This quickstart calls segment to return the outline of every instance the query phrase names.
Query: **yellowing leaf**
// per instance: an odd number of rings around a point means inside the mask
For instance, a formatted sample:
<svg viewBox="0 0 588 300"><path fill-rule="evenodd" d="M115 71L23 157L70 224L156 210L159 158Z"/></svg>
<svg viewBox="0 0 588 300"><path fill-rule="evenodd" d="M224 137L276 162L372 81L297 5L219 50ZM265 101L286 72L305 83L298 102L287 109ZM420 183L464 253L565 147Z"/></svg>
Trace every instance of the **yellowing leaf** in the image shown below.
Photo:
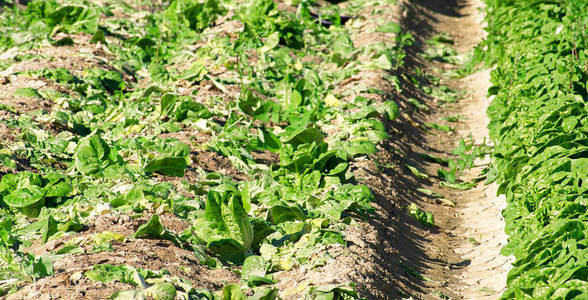
<svg viewBox="0 0 588 300"><path fill-rule="evenodd" d="M291 257L287 256L289 257L284 257L280 258L278 262L274 266L275 269L277 270L281 270L285 271L289 270L293 268L295 263L295 259Z"/></svg>
<svg viewBox="0 0 588 300"><path fill-rule="evenodd" d="M341 102L334 96L332 94L328 94L325 98L325 102L328 106L332 106L337 107L339 106Z"/></svg>
<svg viewBox="0 0 588 300"><path fill-rule="evenodd" d="M125 242L126 238L125 236L121 234L108 231L104 231L104 232L94 234L93 238L94 238L95 243L98 244L108 243L112 241L115 241L121 243Z"/></svg>

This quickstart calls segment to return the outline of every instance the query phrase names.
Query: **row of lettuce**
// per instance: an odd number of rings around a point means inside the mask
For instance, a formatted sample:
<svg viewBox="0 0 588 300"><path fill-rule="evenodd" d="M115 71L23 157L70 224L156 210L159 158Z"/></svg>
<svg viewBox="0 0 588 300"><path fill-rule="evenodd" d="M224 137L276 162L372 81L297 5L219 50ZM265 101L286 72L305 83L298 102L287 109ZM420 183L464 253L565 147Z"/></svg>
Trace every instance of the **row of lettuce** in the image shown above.
<svg viewBox="0 0 588 300"><path fill-rule="evenodd" d="M175 0L168 4L139 9L117 2L100 6L84 0L63 2L49 1L30 1L25 9L5 7L0 17L0 50L17 49L22 52L39 47L63 47L92 44L105 45L107 67L92 66L80 71L54 67L9 74L52 81L65 90L20 88L13 96L52 102L52 109L21 113L6 103L0 108L13 117L1 121L19 133L15 141L1 144L0 160L10 171L0 181L1 294L13 291L30 280L53 274L52 261L85 252L72 241L41 258L22 252L35 240L47 241L84 230L87 220L103 213L140 215L156 213L132 236L170 240L180 247L193 250L200 262L213 268L229 265L242 266L242 285L228 285L222 293L227 299L241 299L248 292L258 299L271 299L278 296L271 273L307 265L317 267L326 262L315 257L333 245L346 245L342 230L352 214L370 212L373 196L367 186L355 184L349 165L354 158L376 152L376 144L387 136L383 120L393 120L399 113L394 101L379 102L357 95L363 93L383 94L381 90L361 86L342 96L332 92L339 83L364 69L391 70L402 64L403 46L411 41L396 24L377 19L379 31L390 36L391 40L356 49L339 15L354 14L374 2L357 0L342 11L335 7L323 7L322 23L310 12L317 7L312 0L292 1L296 12L281 11L273 0L230 1L210 0L205 1ZM136 289L118 293L112 297L156 295L162 299L181 292L186 298L215 297L210 293L190 287L187 281L150 271L127 266L97 265L84 276L102 282L119 281L134 285ZM238 181L226 175L194 167L194 148L225 155L249 180ZM193 224L184 233L174 233L162 227L157 213L171 212ZM316 297L356 297L352 288L336 285L309 290ZM208 135L208 143L188 145L165 135ZM33 54L19 54L0 62L3 72L13 64L38 58ZM227 25L227 15L243 30L224 32L213 25L219 20ZM211 83L218 92L212 96L200 92L200 82ZM267 153L280 158L273 164L255 158L255 153ZM181 186L161 181L162 176L183 178ZM154 291L147 278L160 278ZM184 176L188 170L197 176L197 181ZM28 171L17 171L24 160Z"/></svg>
<svg viewBox="0 0 588 300"><path fill-rule="evenodd" d="M494 167L499 171L499 193L506 195L507 207L503 212L510 241L502 250L504 255L514 255L515 261L507 279L507 289L501 297L504 299L585 299L588 295L588 171L588 16L586 12L588 0L538 1L506 1L488 0L486 9L489 35L483 45L486 49L488 62L496 66L491 75L492 86L488 93L495 96L487 112L491 120L489 127L491 137L496 146L494 152Z"/></svg>

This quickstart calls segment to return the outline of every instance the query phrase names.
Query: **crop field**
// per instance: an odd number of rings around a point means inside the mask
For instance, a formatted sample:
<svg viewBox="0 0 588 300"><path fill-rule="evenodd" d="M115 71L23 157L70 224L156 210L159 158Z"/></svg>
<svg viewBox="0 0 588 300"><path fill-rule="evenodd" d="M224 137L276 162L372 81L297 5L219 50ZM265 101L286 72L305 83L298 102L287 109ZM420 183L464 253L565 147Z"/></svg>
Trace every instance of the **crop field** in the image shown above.
<svg viewBox="0 0 588 300"><path fill-rule="evenodd" d="M341 228L370 212L373 195L367 187L356 183L348 170L352 159L376 152L376 144L387 136L382 120L393 120L399 113L395 102L362 97L361 92L382 93L364 86L335 90L361 70L392 70L403 63L403 46L409 39L395 22L375 23L373 30L389 37L388 41L358 47L351 42L352 29L341 26L341 15L351 15L377 3L362 0L342 9L332 6L321 8L320 23L312 14L316 9L310 1L277 4L270 0L241 1L196 1L180 0L169 3L143 2L35 1L25 5L5 5L0 20L2 31L2 178L0 189L2 200L2 294L12 293L27 284L36 283L28 297L49 287L39 279L59 275L67 277L58 297L70 295L119 298L211 298L218 289L225 299L239 299L244 289L255 299L271 299L277 295L275 272L319 266L346 244ZM310 297L353 297L357 294L349 284L303 288ZM76 289L77 283L89 282L84 290Z"/></svg>
<svg viewBox="0 0 588 300"><path fill-rule="evenodd" d="M485 1L484 9L475 7L477 1L379 0L324 1L320 0L54 0L0 1L0 298L17 299L480 299L586 299L588 295L588 104L588 2L584 0L540 1ZM473 230L481 215L467 205L474 196L497 211L482 225L509 235L504 243L484 228ZM486 128L485 121L467 114L465 98L477 105L470 111L487 112L489 133L471 134L476 126ZM514 258L494 267L467 256ZM480 31L484 11L487 35L471 35L466 22ZM487 85L467 86L471 77ZM478 283L491 276L494 285ZM489 80L478 74L491 69Z"/></svg>

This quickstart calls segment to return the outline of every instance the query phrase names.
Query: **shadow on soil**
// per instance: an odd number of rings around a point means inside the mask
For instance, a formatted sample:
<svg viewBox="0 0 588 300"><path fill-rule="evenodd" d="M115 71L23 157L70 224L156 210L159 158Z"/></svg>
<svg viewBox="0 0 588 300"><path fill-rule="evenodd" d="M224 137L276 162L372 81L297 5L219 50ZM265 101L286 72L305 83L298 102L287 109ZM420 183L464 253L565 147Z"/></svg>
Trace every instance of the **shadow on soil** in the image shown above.
<svg viewBox="0 0 588 300"><path fill-rule="evenodd" d="M433 98L419 89L411 82L405 80L402 87L410 87L403 90L400 95L392 95L402 112L408 113L397 120L387 124L390 137L383 146L387 151L381 151L375 159L377 171L362 170L379 180L367 183L377 197L377 216L367 222L377 230L377 243L368 246L376 250L378 256L373 259L375 265L379 266L366 275L371 286L379 287L380 291L373 291L363 286L358 286L361 294L371 299L396 299L413 296L419 299L426 295L426 287L434 284L419 276L426 273L433 265L447 266L447 262L428 254L427 248L433 241L428 237L439 233L439 227L429 228L419 223L407 213L407 207L412 203L434 202L431 197L415 190L421 186L432 186L433 182L429 179L416 178L405 166L409 165L424 170L430 163L418 153L427 153L446 158L450 153L429 146L427 142L427 132L415 123L423 124L428 117L426 113L415 109L407 100L413 98L433 108ZM401 74L411 74L425 85L429 84L426 80L415 75L415 68L423 69L428 63L419 56L427 46L426 41L437 33L434 26L437 21L433 14L439 14L459 18L463 0L416 0L406 4L407 13L403 17L401 21L403 28L413 35L415 43L407 49L406 67L395 74L398 78L402 78ZM466 260L452 266L459 268L469 265L469 261Z"/></svg>

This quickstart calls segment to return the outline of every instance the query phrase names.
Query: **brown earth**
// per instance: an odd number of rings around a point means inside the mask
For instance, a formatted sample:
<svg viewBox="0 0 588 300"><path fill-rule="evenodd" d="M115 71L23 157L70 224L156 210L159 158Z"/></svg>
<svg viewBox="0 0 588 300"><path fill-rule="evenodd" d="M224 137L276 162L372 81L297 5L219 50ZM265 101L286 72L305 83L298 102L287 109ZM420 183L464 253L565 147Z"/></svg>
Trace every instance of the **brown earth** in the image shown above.
<svg viewBox="0 0 588 300"><path fill-rule="evenodd" d="M200 264L192 251L181 248L167 240L137 239L129 238L137 229L141 225L147 222L151 216L146 215L140 218L134 219L127 215L104 214L94 217L87 223L92 225L85 231L62 238L49 241L43 245L38 241L26 250L36 255L41 255L58 250L75 239L80 240L79 244L84 249L84 253L74 254L64 259L59 259L54 262L55 275L42 278L32 284L27 285L16 293L6 297L10 299L105 299L120 289L134 289L132 285L115 282L106 284L93 281L81 275L98 264L125 265L151 270L167 269L171 275L189 280L195 288L203 288L213 290L221 289L227 283L240 281L238 275L228 268L216 269L212 270ZM105 232L110 232L127 237L122 241L113 241L110 249L94 253L93 249L96 245L93 241L96 234ZM161 221L165 228L175 233L180 233L190 226L186 221L168 213L160 214Z"/></svg>
<svg viewBox="0 0 588 300"><path fill-rule="evenodd" d="M420 299L498 299L505 286L506 274L510 266L507 258L500 256L499 249L507 243L501 211L505 206L505 198L496 196L496 184L485 185L481 183L468 191L458 191L440 187L438 178L432 178L430 182L421 182L420 187L430 189L441 194L443 198L455 203L455 207L447 206L445 202L427 200L423 194L417 193L408 199L435 215L436 229L428 231L416 230L416 248L421 250L422 266L409 258L407 263L429 280L410 295ZM429 145L429 149L423 146L412 149L443 157L449 157L460 139L473 140L476 145L488 143L486 126L489 122L485 113L490 100L484 96L489 86L489 70L479 71L462 79L454 79L444 76L444 72L456 69L452 65L440 62L429 62L413 54L413 63L434 74L441 77L441 84L456 90L461 97L456 104L445 104L443 109L433 109L432 114L424 117L423 122L433 122L455 127L455 132L444 133L439 131L427 133L417 145ZM405 18L405 23L417 38L415 51L422 51L427 39L435 35L446 33L456 43L452 46L463 55L472 50L483 37L483 3L478 0L457 0L437 1L421 0L410 3ZM478 180L489 160L475 161L474 168L465 172L459 179L465 181ZM436 175L439 165L425 162L420 158L414 163L432 177ZM447 123L442 116L463 116L457 124ZM438 100L424 98L421 102L436 104Z"/></svg>

